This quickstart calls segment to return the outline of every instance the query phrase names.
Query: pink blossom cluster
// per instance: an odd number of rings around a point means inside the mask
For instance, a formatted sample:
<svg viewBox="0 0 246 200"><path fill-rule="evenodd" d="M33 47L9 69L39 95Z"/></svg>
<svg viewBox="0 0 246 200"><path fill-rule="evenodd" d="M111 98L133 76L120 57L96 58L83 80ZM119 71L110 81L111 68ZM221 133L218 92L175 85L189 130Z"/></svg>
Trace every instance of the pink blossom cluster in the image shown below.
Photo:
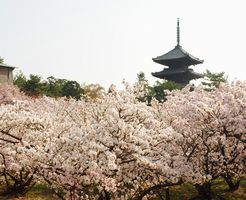
<svg viewBox="0 0 246 200"><path fill-rule="evenodd" d="M7 104L12 103L16 100L27 100L29 99L30 101L30 97L27 96L23 93L16 87L12 85L6 84L0 84L0 104Z"/></svg>
<svg viewBox="0 0 246 200"><path fill-rule="evenodd" d="M101 195L110 194L111 199L131 199L147 189L159 184L177 184L187 182L194 184L202 184L210 181L220 176L232 176L238 178L245 176L245 170L246 94L246 83L241 82L226 84L215 90L209 92L200 87L191 92L188 87L180 91L172 92L165 103L159 103L153 99L151 107L137 100L142 88L126 86L125 90L119 91L112 85L109 93L96 101L77 101L73 99L55 99L44 97L30 101L17 100L9 104L0 104L0 177L11 176L19 180L26 174L33 176L34 180L48 184L60 197L70 199L97 199Z"/></svg>

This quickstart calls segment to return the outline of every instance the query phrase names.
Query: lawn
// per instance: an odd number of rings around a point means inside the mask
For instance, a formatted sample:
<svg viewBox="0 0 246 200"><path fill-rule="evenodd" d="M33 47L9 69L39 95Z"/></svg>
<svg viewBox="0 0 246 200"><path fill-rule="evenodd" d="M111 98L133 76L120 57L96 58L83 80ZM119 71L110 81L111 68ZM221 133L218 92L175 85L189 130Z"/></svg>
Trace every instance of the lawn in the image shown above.
<svg viewBox="0 0 246 200"><path fill-rule="evenodd" d="M241 200L246 199L246 178L242 181L238 190L232 193L227 191L227 186L222 179L217 179L219 180L214 181L212 188L213 191L217 194L228 200ZM0 197L1 200L60 200L55 195L49 188L44 185L36 185L23 197L16 198L10 197ZM171 200L187 200L192 197L193 197L197 194L195 189L194 188L191 184L183 184L183 185L171 187L170 190L170 194ZM152 200L161 200L161 199L157 197L153 197Z"/></svg>

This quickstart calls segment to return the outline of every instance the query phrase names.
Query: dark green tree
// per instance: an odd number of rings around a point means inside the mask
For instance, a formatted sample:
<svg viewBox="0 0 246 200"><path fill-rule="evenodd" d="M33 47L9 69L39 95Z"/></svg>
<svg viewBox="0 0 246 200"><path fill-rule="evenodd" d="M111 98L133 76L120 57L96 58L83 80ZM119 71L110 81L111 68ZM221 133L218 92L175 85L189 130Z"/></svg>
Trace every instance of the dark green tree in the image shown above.
<svg viewBox="0 0 246 200"><path fill-rule="evenodd" d="M164 81L156 81L156 83L151 87L150 88L149 96L153 97L159 101L160 102L162 102L166 100L166 95L167 95L166 91L178 90L182 89L182 85L181 85L177 83L176 82L163 80Z"/></svg>
<svg viewBox="0 0 246 200"><path fill-rule="evenodd" d="M19 72L14 76L13 83L15 85L22 90L23 90L24 87L27 81L27 80L24 74L22 73L24 72L19 71L21 72Z"/></svg>
<svg viewBox="0 0 246 200"><path fill-rule="evenodd" d="M13 82L18 88L25 93L30 96L36 96L43 95L44 93L43 89L43 85L42 78L40 76L31 74L28 80L22 72L20 72L15 75Z"/></svg>
<svg viewBox="0 0 246 200"><path fill-rule="evenodd" d="M215 87L217 88L222 83L227 82L228 76L225 75L225 72L214 73L208 70L206 70L206 72L204 74L204 81L201 83L209 88L207 89L211 89Z"/></svg>
<svg viewBox="0 0 246 200"><path fill-rule="evenodd" d="M82 88L81 90L80 84L75 81L67 81L64 85L62 89L62 96L71 97L77 99L75 100L79 100L84 92Z"/></svg>
<svg viewBox="0 0 246 200"><path fill-rule="evenodd" d="M33 96L39 96L44 94L43 89L43 83L41 82L42 78L40 76L31 74L29 77L29 78L21 89L22 90L28 95Z"/></svg>
<svg viewBox="0 0 246 200"><path fill-rule="evenodd" d="M64 79L58 79L52 76L48 77L47 80L42 80L41 76L35 75L30 75L29 79L26 78L24 74L21 72L14 77L14 84L18 87L29 96L37 96L44 95L57 98L58 97L64 97L62 96L71 97L76 99L80 99L85 90L80 87L80 84L75 81L71 81Z"/></svg>
<svg viewBox="0 0 246 200"><path fill-rule="evenodd" d="M137 74L137 81L139 82L143 82L148 80L145 78L145 73L143 72L141 72Z"/></svg>
<svg viewBox="0 0 246 200"><path fill-rule="evenodd" d="M44 89L45 91L45 95L52 97L61 97L62 95L62 90L64 86L67 81L68 80L62 79L56 79L55 77L51 76L49 77L48 77L46 82L45 83Z"/></svg>

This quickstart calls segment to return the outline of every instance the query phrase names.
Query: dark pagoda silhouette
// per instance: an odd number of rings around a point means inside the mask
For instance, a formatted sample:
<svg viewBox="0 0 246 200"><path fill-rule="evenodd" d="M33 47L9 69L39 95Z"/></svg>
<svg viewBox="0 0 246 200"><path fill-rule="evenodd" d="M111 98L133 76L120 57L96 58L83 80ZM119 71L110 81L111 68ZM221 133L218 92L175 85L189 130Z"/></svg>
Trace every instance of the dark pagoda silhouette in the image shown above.
<svg viewBox="0 0 246 200"><path fill-rule="evenodd" d="M174 49L165 54L151 59L155 62L159 64L167 66L169 68L164 68L162 71L158 72L153 72L152 74L153 76L161 79L170 80L183 85L187 85L188 84L190 80L201 78L203 77L203 75L195 72L194 73L193 69L189 68L189 66L203 63L203 60L201 60L193 56L184 50L180 45L180 35L179 20L178 18L177 25L177 44Z"/></svg>

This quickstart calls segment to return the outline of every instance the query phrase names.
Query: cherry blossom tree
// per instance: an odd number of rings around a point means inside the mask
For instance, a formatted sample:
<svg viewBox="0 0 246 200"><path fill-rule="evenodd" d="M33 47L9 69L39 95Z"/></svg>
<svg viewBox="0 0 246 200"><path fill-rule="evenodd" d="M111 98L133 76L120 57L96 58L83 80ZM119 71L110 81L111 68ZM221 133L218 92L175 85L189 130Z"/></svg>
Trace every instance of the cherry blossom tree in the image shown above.
<svg viewBox="0 0 246 200"><path fill-rule="evenodd" d="M151 106L138 101L144 91L142 85L131 87L125 82L125 90L118 91L113 85L110 89L110 93L104 94L97 101L68 99L64 98L53 99L46 97L29 100L15 100L8 104L2 103L0 107L0 175L6 187L4 194L14 192L24 194L36 182L42 182L48 184L61 199L75 200L80 199L143 199L156 189L184 183L191 183L195 185L199 194L196 198L201 199L211 199L213 195L211 188L212 181L220 176L224 177L232 189L236 189L240 180L245 174L245 122L246 112L245 108L246 84L242 82L237 83L222 85L218 88L209 92L200 87L196 88L191 92L188 87L180 91L175 91L169 94L167 101L163 103L153 100ZM13 180L14 184L10 184L9 178Z"/></svg>
<svg viewBox="0 0 246 200"><path fill-rule="evenodd" d="M96 163L93 151L97 150L97 144L87 136L90 129L83 126L79 127L68 114L76 103L75 101L72 101L60 99L59 101L49 98L44 98L29 102L17 102L13 105L4 106L1 115L1 141L4 141L1 145L2 165L1 171L5 179L7 187L3 194L14 192L22 195L27 189L31 180L23 180L24 174L36 181L42 181L48 183L60 197L65 199L65 195L69 194L69 199L76 199L77 196L84 197L88 196L96 190L100 190L110 191L115 189L114 180L105 176L102 170ZM17 183L10 187L8 180L9 177ZM18 190L16 189L18 184Z"/></svg>
<svg viewBox="0 0 246 200"><path fill-rule="evenodd" d="M13 105L9 105L3 112L3 116L6 116L5 121L12 121L7 127L18 127L18 122L31 122L35 125L41 126L28 130L34 125L19 127L12 136L19 139L14 143L6 140L6 133L2 132L3 137L8 146L15 155L15 165L11 164L8 166L16 166L16 169L11 168L7 171L13 171L18 177L18 169L23 168L37 180L46 182L52 187L61 198L69 194L69 199L75 199L79 197L95 199L94 198L110 197L115 199L122 198L126 199L138 191L147 186L154 181L160 181L160 175L157 180L158 169L150 158L150 144L152 140L151 135L157 127L155 123L157 122L152 115L153 112L151 107L139 102L134 94L137 92L128 88L124 91L119 92L113 89L111 93L97 102L89 102L60 99L56 100L48 98L41 98L31 102L17 102ZM13 112L15 117L7 114ZM10 152L9 148L6 152ZM5 166L2 170L6 170Z"/></svg>
<svg viewBox="0 0 246 200"><path fill-rule="evenodd" d="M32 164L33 160L26 157L26 155L22 155L19 151L19 147L27 145L24 138L28 135L32 135L35 131L41 133L44 129L44 118L37 113L33 111L28 109L29 101L24 101L22 102L16 102L13 104L3 105L5 104L0 105L0 168L1 184L6 185L2 193L3 194L24 194L33 184L33 175L36 170L34 165Z"/></svg>
<svg viewBox="0 0 246 200"><path fill-rule="evenodd" d="M137 96L138 98L142 91L141 87L131 87L126 84L126 88L122 91L118 91L112 86L110 90L112 92L95 102L86 102L86 106L78 107L82 112L80 116L75 112L70 112L77 115L73 117L81 127L81 122L89 123L92 129L90 132L91 140L96 140L100 144L101 150L96 153L101 155L99 160L104 160L108 157L111 162L109 166L100 166L100 168L106 167L104 170L108 176L117 180L117 191L113 194L108 195L115 199L126 199L141 198L142 194L146 193L146 190L157 185L161 187L176 184L180 184L186 173L192 174L191 167L187 166L183 159L179 149L168 141L175 138L178 134L171 127L166 125L162 120L159 120L154 108L138 101ZM182 168L179 167L181 163Z"/></svg>
<svg viewBox="0 0 246 200"><path fill-rule="evenodd" d="M122 198L125 199L130 198L140 187L140 185L150 177L149 173L152 172L151 164L145 155L149 152L150 131L150 127L155 127L152 121L151 108L138 101L130 88L127 90L118 92L112 86L110 94L105 96L96 102L76 102L76 106L74 106L73 112L68 112L72 120L82 129L86 126L88 133L86 141L93 141L95 148L90 151L96 162L96 163L108 178L111 178L117 181L117 191L113 193L109 194L109 191L102 191L107 196L116 199ZM86 131L80 131L81 132L86 133ZM92 147L92 144L87 146ZM82 138L84 139L85 134Z"/></svg>
<svg viewBox="0 0 246 200"><path fill-rule="evenodd" d="M194 178L191 182L196 185L199 193L199 198L204 199L209 199L212 197L211 186L211 181L221 176L225 178L231 189L237 189L240 180L245 174L245 135L246 127L245 123L246 113L246 83L238 82L237 83L221 85L219 88L209 92L198 86L192 93L188 87L179 92L177 91L172 93L164 104L156 104L155 106L161 119L172 126L174 130L181 134L180 140L175 140L176 145L180 147L182 151L182 155L186 158L186 161L190 162L194 172L200 173L201 179ZM238 180L235 186L232 181L232 177Z"/></svg>

